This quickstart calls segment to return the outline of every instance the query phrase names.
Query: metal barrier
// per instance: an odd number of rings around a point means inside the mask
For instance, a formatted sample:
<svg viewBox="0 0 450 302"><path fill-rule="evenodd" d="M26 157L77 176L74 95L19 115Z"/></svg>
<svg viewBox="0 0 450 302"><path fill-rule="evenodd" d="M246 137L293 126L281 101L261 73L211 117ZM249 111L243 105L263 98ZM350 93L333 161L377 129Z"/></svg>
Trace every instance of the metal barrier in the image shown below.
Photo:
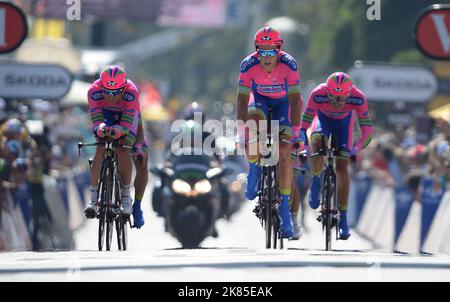
<svg viewBox="0 0 450 302"><path fill-rule="evenodd" d="M350 203L364 204L356 226L356 231L364 237L372 241L376 247L393 251L408 253L450 254L450 190L436 189L436 182L431 177L423 177L420 187L420 200L413 201L413 195L407 187L401 184L394 188L385 186L381 183L373 183L365 200L355 200L358 194L351 194ZM352 181L351 185L357 187L353 190L359 191L361 183ZM356 216L354 211L348 213Z"/></svg>
<svg viewBox="0 0 450 302"><path fill-rule="evenodd" d="M88 174L86 170L75 169L59 175L50 176L45 174L41 183L27 183L15 190L11 191L6 190L6 201L0 214L0 251L25 250L70 250L74 248L73 232L84 223L83 206L89 183Z"/></svg>

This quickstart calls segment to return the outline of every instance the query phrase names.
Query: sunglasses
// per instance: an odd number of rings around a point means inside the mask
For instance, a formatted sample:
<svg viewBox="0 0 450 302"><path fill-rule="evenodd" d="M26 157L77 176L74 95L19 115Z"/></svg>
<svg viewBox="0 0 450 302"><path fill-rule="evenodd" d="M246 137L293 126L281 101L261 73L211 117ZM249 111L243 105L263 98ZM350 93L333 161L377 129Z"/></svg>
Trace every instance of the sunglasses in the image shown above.
<svg viewBox="0 0 450 302"><path fill-rule="evenodd" d="M349 97L349 95L341 96L334 95L330 94L328 94L328 97L332 104L333 103L343 103L347 101Z"/></svg>
<svg viewBox="0 0 450 302"><path fill-rule="evenodd" d="M279 50L277 49L266 50L258 49L257 52L260 56L264 57L268 56L272 57L276 55L277 54Z"/></svg>
<svg viewBox="0 0 450 302"><path fill-rule="evenodd" d="M113 90L108 89L104 88L102 88L102 92L107 95L110 95L115 96L121 94L123 92L124 88L121 88Z"/></svg>

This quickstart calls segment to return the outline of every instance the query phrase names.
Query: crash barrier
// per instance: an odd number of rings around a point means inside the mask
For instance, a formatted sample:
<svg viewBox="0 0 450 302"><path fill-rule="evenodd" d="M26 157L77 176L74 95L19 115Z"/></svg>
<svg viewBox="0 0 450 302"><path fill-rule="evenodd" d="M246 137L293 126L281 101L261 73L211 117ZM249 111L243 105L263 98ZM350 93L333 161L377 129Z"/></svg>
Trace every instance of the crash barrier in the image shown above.
<svg viewBox="0 0 450 302"><path fill-rule="evenodd" d="M368 176L359 177L357 176L352 178L348 215L349 221L358 233L372 242L376 248L399 252L408 253L450 254L450 190L446 191L437 184L436 180L428 176L423 177L420 184L418 194L414 195L410 188L401 183L394 186L387 186L384 182L364 179Z"/></svg>
<svg viewBox="0 0 450 302"><path fill-rule="evenodd" d="M70 250L74 248L73 232L83 224L84 218L82 214L89 187L89 173L84 169L69 170L61 173L43 176L41 184L31 183L26 183L13 190L6 190L2 202L2 209L0 213L0 251L23 250Z"/></svg>

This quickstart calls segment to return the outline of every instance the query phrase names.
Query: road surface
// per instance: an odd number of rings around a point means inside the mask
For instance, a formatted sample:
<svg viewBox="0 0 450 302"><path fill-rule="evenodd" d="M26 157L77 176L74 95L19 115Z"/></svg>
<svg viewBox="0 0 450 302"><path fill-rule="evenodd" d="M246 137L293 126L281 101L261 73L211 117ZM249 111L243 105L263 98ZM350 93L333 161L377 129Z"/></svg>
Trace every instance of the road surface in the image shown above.
<svg viewBox="0 0 450 302"><path fill-rule="evenodd" d="M129 233L129 250L124 252L117 251L117 242L113 242L113 252L97 251L97 220L88 220L75 234L76 250L56 252L9 252L0 254L0 281L156 281L161 282L182 281L293 281L297 282L310 281L445 281L450 281L450 257L442 255L430 256L395 254L380 250L373 250L372 245L354 232L350 240L334 242L333 251L328 252L324 251L324 240L319 223L314 220L315 214L309 213L306 220L310 230L299 241L287 241L283 250L269 250L264 248L264 232L257 219L252 212L255 203L248 202L230 221L218 221L219 238L206 238L201 248L189 250L181 249L179 243L167 233L164 232L163 219L157 217L151 209L149 198L151 189L146 192L143 207L146 224L141 230L132 229Z"/></svg>

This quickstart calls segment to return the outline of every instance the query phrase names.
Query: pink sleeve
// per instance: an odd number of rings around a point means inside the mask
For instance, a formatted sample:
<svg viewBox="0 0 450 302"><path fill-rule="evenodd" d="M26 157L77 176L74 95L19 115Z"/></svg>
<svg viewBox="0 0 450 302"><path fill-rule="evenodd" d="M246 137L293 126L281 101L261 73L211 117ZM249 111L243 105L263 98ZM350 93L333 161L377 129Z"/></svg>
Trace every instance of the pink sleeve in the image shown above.
<svg viewBox="0 0 450 302"><path fill-rule="evenodd" d="M300 83L300 77L298 71L295 71L288 68L287 77L286 76L287 84L288 86L297 85L301 84Z"/></svg>
<svg viewBox="0 0 450 302"><path fill-rule="evenodd" d="M362 133L360 138L356 144L354 145L360 150L364 149L370 142L372 138L372 123L368 109L368 106L367 101L365 97L363 97L364 101L363 105L359 106L358 107L356 111L358 115L359 123Z"/></svg>
<svg viewBox="0 0 450 302"><path fill-rule="evenodd" d="M315 91L312 91L308 99L307 107L306 108L302 116L300 127L306 130L309 128L314 118L317 114L317 105L314 100L315 94L316 96Z"/></svg>
<svg viewBox="0 0 450 302"><path fill-rule="evenodd" d="M241 70L239 78L239 86L242 86L250 88L251 86L251 78L249 74L249 71L243 72Z"/></svg>
<svg viewBox="0 0 450 302"><path fill-rule="evenodd" d="M128 133L128 135L132 135L134 138L137 133L137 128L139 121L140 106L139 105L139 94L137 89L130 89L125 92L123 98L124 106L124 110L121 117L120 126L125 129Z"/></svg>
<svg viewBox="0 0 450 302"><path fill-rule="evenodd" d="M93 125L93 129L95 129L100 123L104 122L103 112L101 108L101 101L103 96L102 93L93 87L91 88L90 88L87 95L88 99L88 106L89 112Z"/></svg>
<svg viewBox="0 0 450 302"><path fill-rule="evenodd" d="M253 67L259 64L259 60L255 57L251 55L247 57L241 62L240 68L239 85L239 87L242 87L251 88L252 84L252 78L251 71L252 67ZM245 94L249 94L251 92L248 90L244 89Z"/></svg>

